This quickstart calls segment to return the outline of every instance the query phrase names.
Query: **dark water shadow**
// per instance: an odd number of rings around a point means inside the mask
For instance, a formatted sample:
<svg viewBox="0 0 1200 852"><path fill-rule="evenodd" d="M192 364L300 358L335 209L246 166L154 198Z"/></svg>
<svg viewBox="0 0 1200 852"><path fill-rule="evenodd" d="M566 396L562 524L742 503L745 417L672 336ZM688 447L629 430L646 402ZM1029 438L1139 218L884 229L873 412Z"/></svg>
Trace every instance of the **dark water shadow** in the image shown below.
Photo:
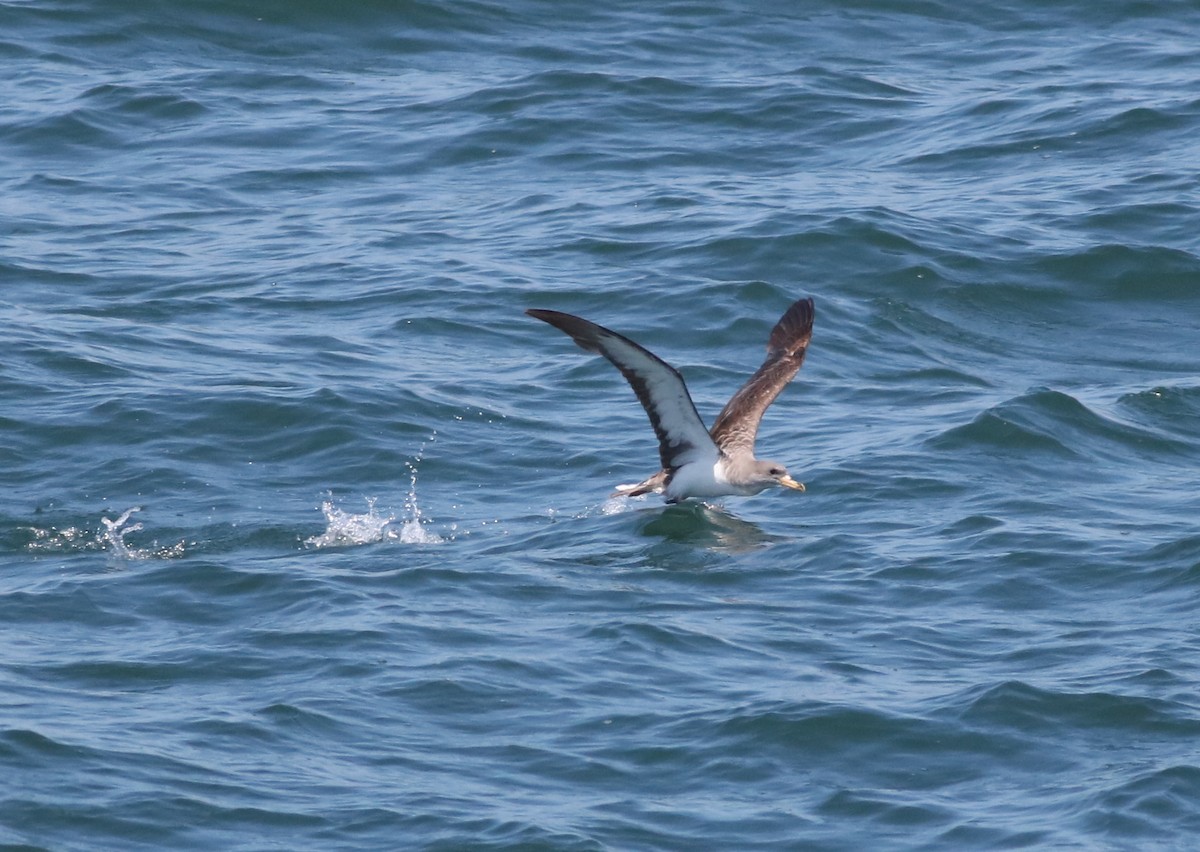
<svg viewBox="0 0 1200 852"><path fill-rule="evenodd" d="M669 542L694 545L712 550L736 553L752 551L783 541L785 537L768 533L756 524L736 517L724 509L699 502L686 502L649 513L637 525L637 531L641 536L661 538Z"/></svg>

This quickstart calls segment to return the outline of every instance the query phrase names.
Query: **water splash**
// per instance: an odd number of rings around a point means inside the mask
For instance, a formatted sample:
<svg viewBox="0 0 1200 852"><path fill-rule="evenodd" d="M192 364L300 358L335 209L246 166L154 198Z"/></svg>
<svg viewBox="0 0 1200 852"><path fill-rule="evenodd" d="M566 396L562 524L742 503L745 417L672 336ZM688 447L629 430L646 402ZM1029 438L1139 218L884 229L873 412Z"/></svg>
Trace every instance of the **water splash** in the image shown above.
<svg viewBox="0 0 1200 852"><path fill-rule="evenodd" d="M631 511L635 508L631 503L632 500L637 500L644 499L644 497L610 497L596 509L601 516L608 516L622 514L626 512Z"/></svg>
<svg viewBox="0 0 1200 852"><path fill-rule="evenodd" d="M32 538L26 545L26 550L32 553L52 553L65 551L95 549L102 546L94 531L72 526L60 529L55 527L28 527L27 529Z"/></svg>
<svg viewBox="0 0 1200 852"><path fill-rule="evenodd" d="M321 508L326 520L326 528L324 532L305 541L306 546L319 547L352 546L378 542L389 536L388 525L395 519L394 515L383 516L376 511L376 498L367 498L368 510L366 514L354 514L340 510L330 499L323 502Z"/></svg>
<svg viewBox="0 0 1200 852"><path fill-rule="evenodd" d="M132 547L123 540L127 533L143 530L143 523L128 524L132 514L142 511L142 507L131 507L114 520L101 516L101 530L93 530L83 527L71 526L63 528L51 527L27 527L32 538L24 547L30 553L56 553L82 551L107 550L113 561L122 561L142 559L168 559L182 557L185 552L185 541L169 545L159 545L157 541L147 548Z"/></svg>
<svg viewBox="0 0 1200 852"><path fill-rule="evenodd" d="M410 475L410 488L405 500L405 509L406 517L400 532L400 542L408 544L432 544L444 542L442 538L427 527L431 519L425 518L418 503L416 490L418 466L422 462L426 444L422 443L414 460L408 463ZM430 437L431 442L436 436L436 431Z"/></svg>
<svg viewBox="0 0 1200 852"><path fill-rule="evenodd" d="M125 534L143 529L143 524L139 522L126 527L126 525L133 514L141 511L141 507L132 507L119 516L115 521L102 516L101 520L105 528L96 538L99 542L108 546L113 557L117 559L130 559L135 558L135 551L131 551L124 541Z"/></svg>
<svg viewBox="0 0 1200 852"><path fill-rule="evenodd" d="M108 548L112 559L118 561L159 558L163 559L178 558L184 554L185 546L183 541L171 545L161 546L156 542L150 548L132 548L125 543L124 536L128 533L142 530L144 525L140 522L127 525L133 514L142 511L142 507L131 507L114 520L102 516L101 521L105 529L96 535L96 542Z"/></svg>
<svg viewBox="0 0 1200 852"><path fill-rule="evenodd" d="M422 443L415 458L407 464L410 475L410 487L404 502L404 518L397 530L392 523L397 520L394 514L382 515L376 509L376 498L367 498L368 510L366 514L353 514L339 509L331 499L323 502L321 508L326 520L325 531L306 540L305 545L315 548L369 544L387 540L396 540L405 544L435 544L445 542L444 538L430 529L431 519L424 516L417 499L417 485L418 467L423 459L426 443ZM429 442L437 436L435 432L430 435Z"/></svg>

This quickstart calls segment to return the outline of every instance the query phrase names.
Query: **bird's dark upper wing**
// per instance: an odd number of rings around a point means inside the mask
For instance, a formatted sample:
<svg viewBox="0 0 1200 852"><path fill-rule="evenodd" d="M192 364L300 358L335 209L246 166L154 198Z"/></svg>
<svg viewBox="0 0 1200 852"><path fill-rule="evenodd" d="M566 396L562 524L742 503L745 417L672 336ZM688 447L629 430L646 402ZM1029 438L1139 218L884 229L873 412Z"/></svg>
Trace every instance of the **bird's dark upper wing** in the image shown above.
<svg viewBox="0 0 1200 852"><path fill-rule="evenodd" d="M784 314L772 330L767 347L767 358L753 375L732 397L718 416L711 431L711 438L725 454L752 453L759 424L764 412L796 374L802 365L811 336L814 316L813 299L807 298L796 301Z"/></svg>
<svg viewBox="0 0 1200 852"><path fill-rule="evenodd" d="M619 334L589 321L569 314L548 310L528 309L527 314L554 326L568 335L584 350L599 353L616 366L631 386L648 415L659 442L660 457L664 469L671 470L689 462L710 457L715 463L719 452L697 411L680 374L671 366L638 344Z"/></svg>

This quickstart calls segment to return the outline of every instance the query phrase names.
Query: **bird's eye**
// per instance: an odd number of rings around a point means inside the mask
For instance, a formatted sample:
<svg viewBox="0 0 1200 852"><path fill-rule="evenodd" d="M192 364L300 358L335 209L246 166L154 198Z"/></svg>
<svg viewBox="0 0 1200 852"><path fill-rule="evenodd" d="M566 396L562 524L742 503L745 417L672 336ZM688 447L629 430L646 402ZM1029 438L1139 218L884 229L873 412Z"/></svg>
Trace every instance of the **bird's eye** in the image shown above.
<svg viewBox="0 0 1200 852"><path fill-rule="evenodd" d="M770 475L775 476L779 476L784 475L785 472L782 468L774 467L770 469Z"/></svg>

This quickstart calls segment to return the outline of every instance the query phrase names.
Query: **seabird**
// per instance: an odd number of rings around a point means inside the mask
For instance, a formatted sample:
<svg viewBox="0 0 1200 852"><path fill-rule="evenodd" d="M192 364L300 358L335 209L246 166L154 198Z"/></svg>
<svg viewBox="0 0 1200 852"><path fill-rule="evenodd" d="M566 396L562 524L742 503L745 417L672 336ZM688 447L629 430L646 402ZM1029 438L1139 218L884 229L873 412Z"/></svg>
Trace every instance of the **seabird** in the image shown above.
<svg viewBox="0 0 1200 852"><path fill-rule="evenodd" d="M679 372L648 350L624 336L582 318L553 310L529 309L525 313L554 326L570 336L581 349L600 354L614 364L630 384L649 417L657 437L662 470L639 484L619 486L612 496L635 496L651 492L662 493L667 503L677 503L692 497L705 498L755 494L776 485L803 492L805 486L791 477L783 464L754 458L754 445L761 416L801 368L810 339L814 315L813 299L807 297L792 304L771 331L764 362L722 409L711 430L705 428Z"/></svg>

